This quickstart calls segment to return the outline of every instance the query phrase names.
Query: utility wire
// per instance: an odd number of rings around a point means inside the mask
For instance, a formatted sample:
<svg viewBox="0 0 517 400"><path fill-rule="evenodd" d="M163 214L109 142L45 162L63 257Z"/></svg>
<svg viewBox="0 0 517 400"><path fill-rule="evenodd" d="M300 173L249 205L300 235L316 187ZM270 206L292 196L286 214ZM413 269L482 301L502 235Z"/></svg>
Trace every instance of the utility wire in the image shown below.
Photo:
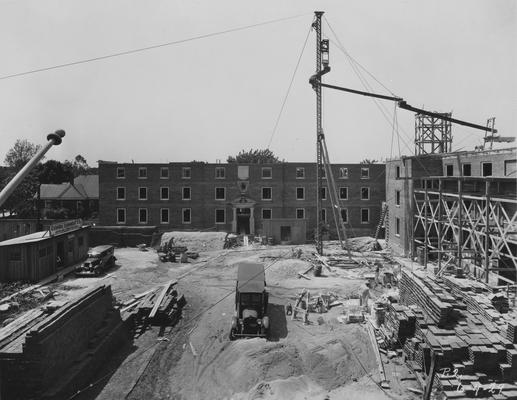
<svg viewBox="0 0 517 400"><path fill-rule="evenodd" d="M232 28L207 34L199 35L188 38L144 47L110 54L71 62L36 69L12 74L8 75L0 76L0 80L4 80L36 73L73 66L86 63L137 53L175 45L193 41L240 31L266 25L298 18L309 14L307 13L281 18L235 28Z"/></svg>
<svg viewBox="0 0 517 400"><path fill-rule="evenodd" d="M275 134L285 106L287 100L291 89L299 66L311 31L312 29L312 22L308 31L301 51L295 68L292 75L288 88L282 103L281 108L276 120L270 139L268 143L267 149L269 149Z"/></svg>

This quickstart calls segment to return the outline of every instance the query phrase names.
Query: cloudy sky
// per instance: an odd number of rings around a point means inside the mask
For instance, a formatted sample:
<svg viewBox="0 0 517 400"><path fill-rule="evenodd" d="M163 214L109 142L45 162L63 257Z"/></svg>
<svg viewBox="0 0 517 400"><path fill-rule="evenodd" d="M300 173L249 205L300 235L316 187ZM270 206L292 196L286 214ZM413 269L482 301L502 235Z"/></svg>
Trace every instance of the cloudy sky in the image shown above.
<svg viewBox="0 0 517 400"><path fill-rule="evenodd" d="M316 9L325 11L324 35L331 40L331 72L325 76L325 82L363 90L366 84L374 91L390 95L383 86L415 106L435 111L452 111L454 117L483 125L489 117L496 116L496 126L502 135L513 136L517 133L517 64L517 3L513 0L455 0L413 1L403 0L331 1L223 0L213 1L73 0L0 0L0 138L0 160L19 137L42 145L47 133L63 128L67 134L61 146L51 149L46 157L63 161L81 153L92 166L100 159L123 162L222 161L244 149L269 147L282 159L290 161L315 161L315 95L307 81L315 68L315 34L311 31L276 131L273 131ZM365 158L379 159L413 153L414 115L404 110L397 110L398 133L393 130L394 104L381 100L377 105L370 98L326 90L324 94L324 127L332 162L358 162ZM11 75L234 29L285 18L286 20L111 58L7 78ZM482 142L483 132L454 125L454 149L471 149ZM363 68L350 61L343 49Z"/></svg>

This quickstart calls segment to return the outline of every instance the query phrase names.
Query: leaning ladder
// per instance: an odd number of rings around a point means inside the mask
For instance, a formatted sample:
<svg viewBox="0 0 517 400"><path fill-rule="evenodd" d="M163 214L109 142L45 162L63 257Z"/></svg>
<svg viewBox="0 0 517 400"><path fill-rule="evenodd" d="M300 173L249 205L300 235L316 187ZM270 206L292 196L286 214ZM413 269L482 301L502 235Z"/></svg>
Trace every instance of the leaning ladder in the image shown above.
<svg viewBox="0 0 517 400"><path fill-rule="evenodd" d="M386 218L388 211L388 206L386 202L383 202L381 214L379 222L377 226L374 238L377 239L380 232L380 230L385 223Z"/></svg>

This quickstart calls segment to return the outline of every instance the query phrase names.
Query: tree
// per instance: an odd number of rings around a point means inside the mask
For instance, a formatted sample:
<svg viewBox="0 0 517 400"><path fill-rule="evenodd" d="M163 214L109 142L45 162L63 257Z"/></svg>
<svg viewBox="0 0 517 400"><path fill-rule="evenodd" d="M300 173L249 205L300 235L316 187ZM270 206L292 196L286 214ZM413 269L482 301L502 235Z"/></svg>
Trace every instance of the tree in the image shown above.
<svg viewBox="0 0 517 400"><path fill-rule="evenodd" d="M374 159L370 159L366 158L367 159L364 159L359 163L365 165L374 164L378 162L378 161Z"/></svg>
<svg viewBox="0 0 517 400"><path fill-rule="evenodd" d="M21 169L37 152L41 147L40 145L36 145L32 143L25 139L18 139L15 143L13 147L7 152L4 162L6 165L13 168L17 171Z"/></svg>
<svg viewBox="0 0 517 400"><path fill-rule="evenodd" d="M42 164L38 165L37 170L38 179L40 184L58 184L68 182L73 182L74 176L74 172L71 166L65 163L60 162L55 160L49 160Z"/></svg>
<svg viewBox="0 0 517 400"><path fill-rule="evenodd" d="M81 155L77 155L73 162L68 160L63 163L68 167L72 170L74 178L80 175L91 175L97 172L97 168L91 168L88 164L85 158Z"/></svg>
<svg viewBox="0 0 517 400"><path fill-rule="evenodd" d="M249 151L241 150L238 155L234 157L232 156L228 156L227 163L259 164L266 163L279 163L281 162L277 156L269 149L256 150L250 149Z"/></svg>

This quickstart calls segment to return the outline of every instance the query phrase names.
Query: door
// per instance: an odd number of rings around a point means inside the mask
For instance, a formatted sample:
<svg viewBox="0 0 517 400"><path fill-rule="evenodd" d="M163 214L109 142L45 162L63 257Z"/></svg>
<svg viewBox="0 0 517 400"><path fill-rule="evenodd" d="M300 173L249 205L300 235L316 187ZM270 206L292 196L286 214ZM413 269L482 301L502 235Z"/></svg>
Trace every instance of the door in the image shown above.
<svg viewBox="0 0 517 400"><path fill-rule="evenodd" d="M250 208L238 208L237 211L237 234L250 234L250 217L251 213Z"/></svg>
<svg viewBox="0 0 517 400"><path fill-rule="evenodd" d="M291 240L291 227L289 226L281 226L280 229L281 242L290 242Z"/></svg>

